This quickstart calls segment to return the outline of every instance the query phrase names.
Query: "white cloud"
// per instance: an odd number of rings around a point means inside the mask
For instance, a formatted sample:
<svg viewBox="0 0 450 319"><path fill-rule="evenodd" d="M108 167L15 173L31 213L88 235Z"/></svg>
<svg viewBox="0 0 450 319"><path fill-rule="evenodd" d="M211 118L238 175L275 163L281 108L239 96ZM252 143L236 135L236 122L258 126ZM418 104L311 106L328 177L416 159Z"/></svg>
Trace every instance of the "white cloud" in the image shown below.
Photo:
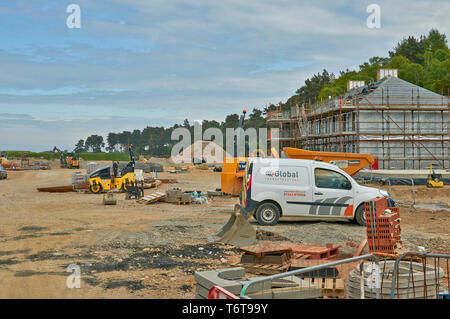
<svg viewBox="0 0 450 319"><path fill-rule="evenodd" d="M382 28L377 30L368 29L366 25L366 7L370 2L344 0L334 1L263 0L255 2L237 0L215 1L193 0L110 0L106 2L78 1L82 11L82 29L75 31L65 28L65 11L59 12L59 4L50 5L36 14L30 2L20 2L18 12L8 9L0 10L0 15L4 12L20 26L21 37L0 38L0 100L0 113L27 113L35 116L39 110L41 122L72 119L71 126L81 122L80 117L122 116L147 118L149 123L169 125L187 119L201 118L221 120L229 113L239 113L242 108L252 108L287 100L305 79L324 69L336 73L340 70L356 68L373 55L386 56L389 50L404 36L426 34L432 27L448 33L450 26L448 15L450 4L448 0L376 1L381 7ZM18 128L10 132L26 141L26 136ZM26 24L29 19L39 23L33 26ZM25 18L16 20L14 14ZM85 131L90 128L79 124ZM119 128L123 122L116 122Z"/></svg>

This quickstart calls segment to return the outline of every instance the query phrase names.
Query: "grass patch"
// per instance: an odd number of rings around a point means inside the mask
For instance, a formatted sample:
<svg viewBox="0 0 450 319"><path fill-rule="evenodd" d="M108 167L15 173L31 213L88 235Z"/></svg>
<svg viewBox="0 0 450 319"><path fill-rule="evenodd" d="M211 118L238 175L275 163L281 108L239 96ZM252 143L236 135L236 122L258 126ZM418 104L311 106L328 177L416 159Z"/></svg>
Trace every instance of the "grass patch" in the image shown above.
<svg viewBox="0 0 450 319"><path fill-rule="evenodd" d="M86 161L129 161L129 157L125 154L116 152L110 153L96 153L85 152L81 153L77 153L76 155ZM53 153L49 151L43 152L19 151L6 151L6 156L10 158L34 158L38 159L42 158L47 160L54 159L60 159L60 153Z"/></svg>
<svg viewBox="0 0 450 319"><path fill-rule="evenodd" d="M81 158L86 161L128 161L130 160L128 156L122 153L86 153L88 152L84 153L76 154Z"/></svg>

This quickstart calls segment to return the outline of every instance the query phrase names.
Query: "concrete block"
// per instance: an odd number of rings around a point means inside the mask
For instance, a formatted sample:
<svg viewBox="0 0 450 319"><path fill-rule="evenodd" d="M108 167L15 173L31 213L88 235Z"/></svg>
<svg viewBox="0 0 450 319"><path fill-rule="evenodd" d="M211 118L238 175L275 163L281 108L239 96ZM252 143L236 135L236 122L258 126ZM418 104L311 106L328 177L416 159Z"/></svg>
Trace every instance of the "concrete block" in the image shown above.
<svg viewBox="0 0 450 319"><path fill-rule="evenodd" d="M234 267L236 268L231 268L227 269L217 270L218 272L218 277L223 279L230 280L235 280L242 279L245 275L245 268L241 267Z"/></svg>
<svg viewBox="0 0 450 319"><path fill-rule="evenodd" d="M273 281L265 281L251 285L247 290L247 294L254 294L252 298L281 299L291 298L295 299L318 298L322 296L322 290L316 286L311 286L306 282L294 276ZM247 280L242 279L245 275L245 269L240 266L235 268L196 272L194 275L197 283L196 290L197 295L207 298L208 293L210 288L215 285L221 287L238 296ZM280 283L284 285L290 284L294 287L284 288L276 288Z"/></svg>
<svg viewBox="0 0 450 319"><path fill-rule="evenodd" d="M395 281L395 298L405 299L406 298L424 298L431 299L436 297L436 277L441 279L444 275L443 269L439 267L435 273L433 265L426 265L426 270L424 274L423 269L423 265L417 262L401 261L399 265L398 280ZM348 282L348 297L352 299L360 299L361 287L360 269L358 265L356 268L349 273ZM391 290L393 277L390 275L379 279L382 285L380 292L382 299L389 299ZM376 298L376 289L368 287L367 283L367 279L370 274L365 268L364 275L364 288L365 298ZM380 264L381 269L384 269L385 273L392 274L394 261L387 261L383 264ZM411 272L415 272L412 277ZM426 289L425 287L426 280Z"/></svg>
<svg viewBox="0 0 450 319"><path fill-rule="evenodd" d="M221 270L210 270L212 271L195 272L194 276L197 284L202 286L208 289L215 285L223 288L233 293L239 293L242 288L242 284L238 281L225 279L219 277ZM245 268L244 271L245 274Z"/></svg>
<svg viewBox="0 0 450 319"><path fill-rule="evenodd" d="M199 284L197 284L196 287L196 295L202 296L203 298L207 298L208 296L209 291L210 287L209 289L204 287Z"/></svg>
<svg viewBox="0 0 450 319"><path fill-rule="evenodd" d="M192 196L189 194L182 194L180 200L183 202L192 202Z"/></svg>
<svg viewBox="0 0 450 319"><path fill-rule="evenodd" d="M317 287L311 287L309 288L295 288L275 289L268 291L253 293L247 295L253 299L316 299L322 297L322 290Z"/></svg>

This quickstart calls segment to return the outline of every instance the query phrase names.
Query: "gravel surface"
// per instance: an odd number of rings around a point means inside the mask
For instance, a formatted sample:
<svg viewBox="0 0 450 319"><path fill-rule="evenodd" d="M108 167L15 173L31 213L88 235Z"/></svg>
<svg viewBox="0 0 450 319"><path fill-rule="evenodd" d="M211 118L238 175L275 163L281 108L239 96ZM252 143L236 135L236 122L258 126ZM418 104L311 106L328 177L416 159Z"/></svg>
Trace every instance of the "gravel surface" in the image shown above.
<svg viewBox="0 0 450 319"><path fill-rule="evenodd" d="M207 204L174 205L167 203L144 205L124 199L124 194L115 194L119 202L114 206L103 206L101 196L90 194L68 193L38 193L36 187L70 184L72 169L54 169L50 171L33 171L11 172L8 179L0 182L0 222L0 286L9 288L0 290L0 298L194 298L195 291L194 271L228 267L228 263L239 261L240 255L237 247L207 243L206 236L218 231L225 224L238 200L234 198L215 197ZM406 186L393 186L391 192L394 198L403 202L400 212L402 220L402 241L411 247L420 246L435 252L449 252L449 224L450 212L439 207L448 207L450 195L450 185L438 190L415 187L416 203L439 203L437 209L411 209L412 191ZM256 228L258 241L292 242L297 244L321 246L330 243L341 245L341 257L351 256L356 248L347 246L347 242L358 244L365 238L365 228L350 222L335 222L284 220L271 227L262 227L251 218L250 223ZM172 174L168 172L158 173L159 177L179 179L177 184L162 184L157 191L163 192L173 187L206 191L220 188L220 173L193 169L188 173ZM81 289L68 289L66 283L68 274L67 266L72 264L80 265L82 285ZM155 191L149 188L146 195Z"/></svg>

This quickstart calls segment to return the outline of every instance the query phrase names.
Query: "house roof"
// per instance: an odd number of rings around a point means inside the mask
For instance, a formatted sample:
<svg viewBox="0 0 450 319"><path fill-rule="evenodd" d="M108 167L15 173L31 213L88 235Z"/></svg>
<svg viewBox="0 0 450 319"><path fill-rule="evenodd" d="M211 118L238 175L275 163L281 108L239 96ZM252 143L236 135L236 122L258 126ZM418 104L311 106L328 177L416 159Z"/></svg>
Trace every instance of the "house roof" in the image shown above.
<svg viewBox="0 0 450 319"><path fill-rule="evenodd" d="M383 104L386 105L389 101L389 105L443 105L447 105L448 101L448 98L424 88L396 77L387 77L371 85L367 85L358 89L360 96L360 104L379 105ZM356 89L351 89L346 95L347 98L353 97L356 93Z"/></svg>

